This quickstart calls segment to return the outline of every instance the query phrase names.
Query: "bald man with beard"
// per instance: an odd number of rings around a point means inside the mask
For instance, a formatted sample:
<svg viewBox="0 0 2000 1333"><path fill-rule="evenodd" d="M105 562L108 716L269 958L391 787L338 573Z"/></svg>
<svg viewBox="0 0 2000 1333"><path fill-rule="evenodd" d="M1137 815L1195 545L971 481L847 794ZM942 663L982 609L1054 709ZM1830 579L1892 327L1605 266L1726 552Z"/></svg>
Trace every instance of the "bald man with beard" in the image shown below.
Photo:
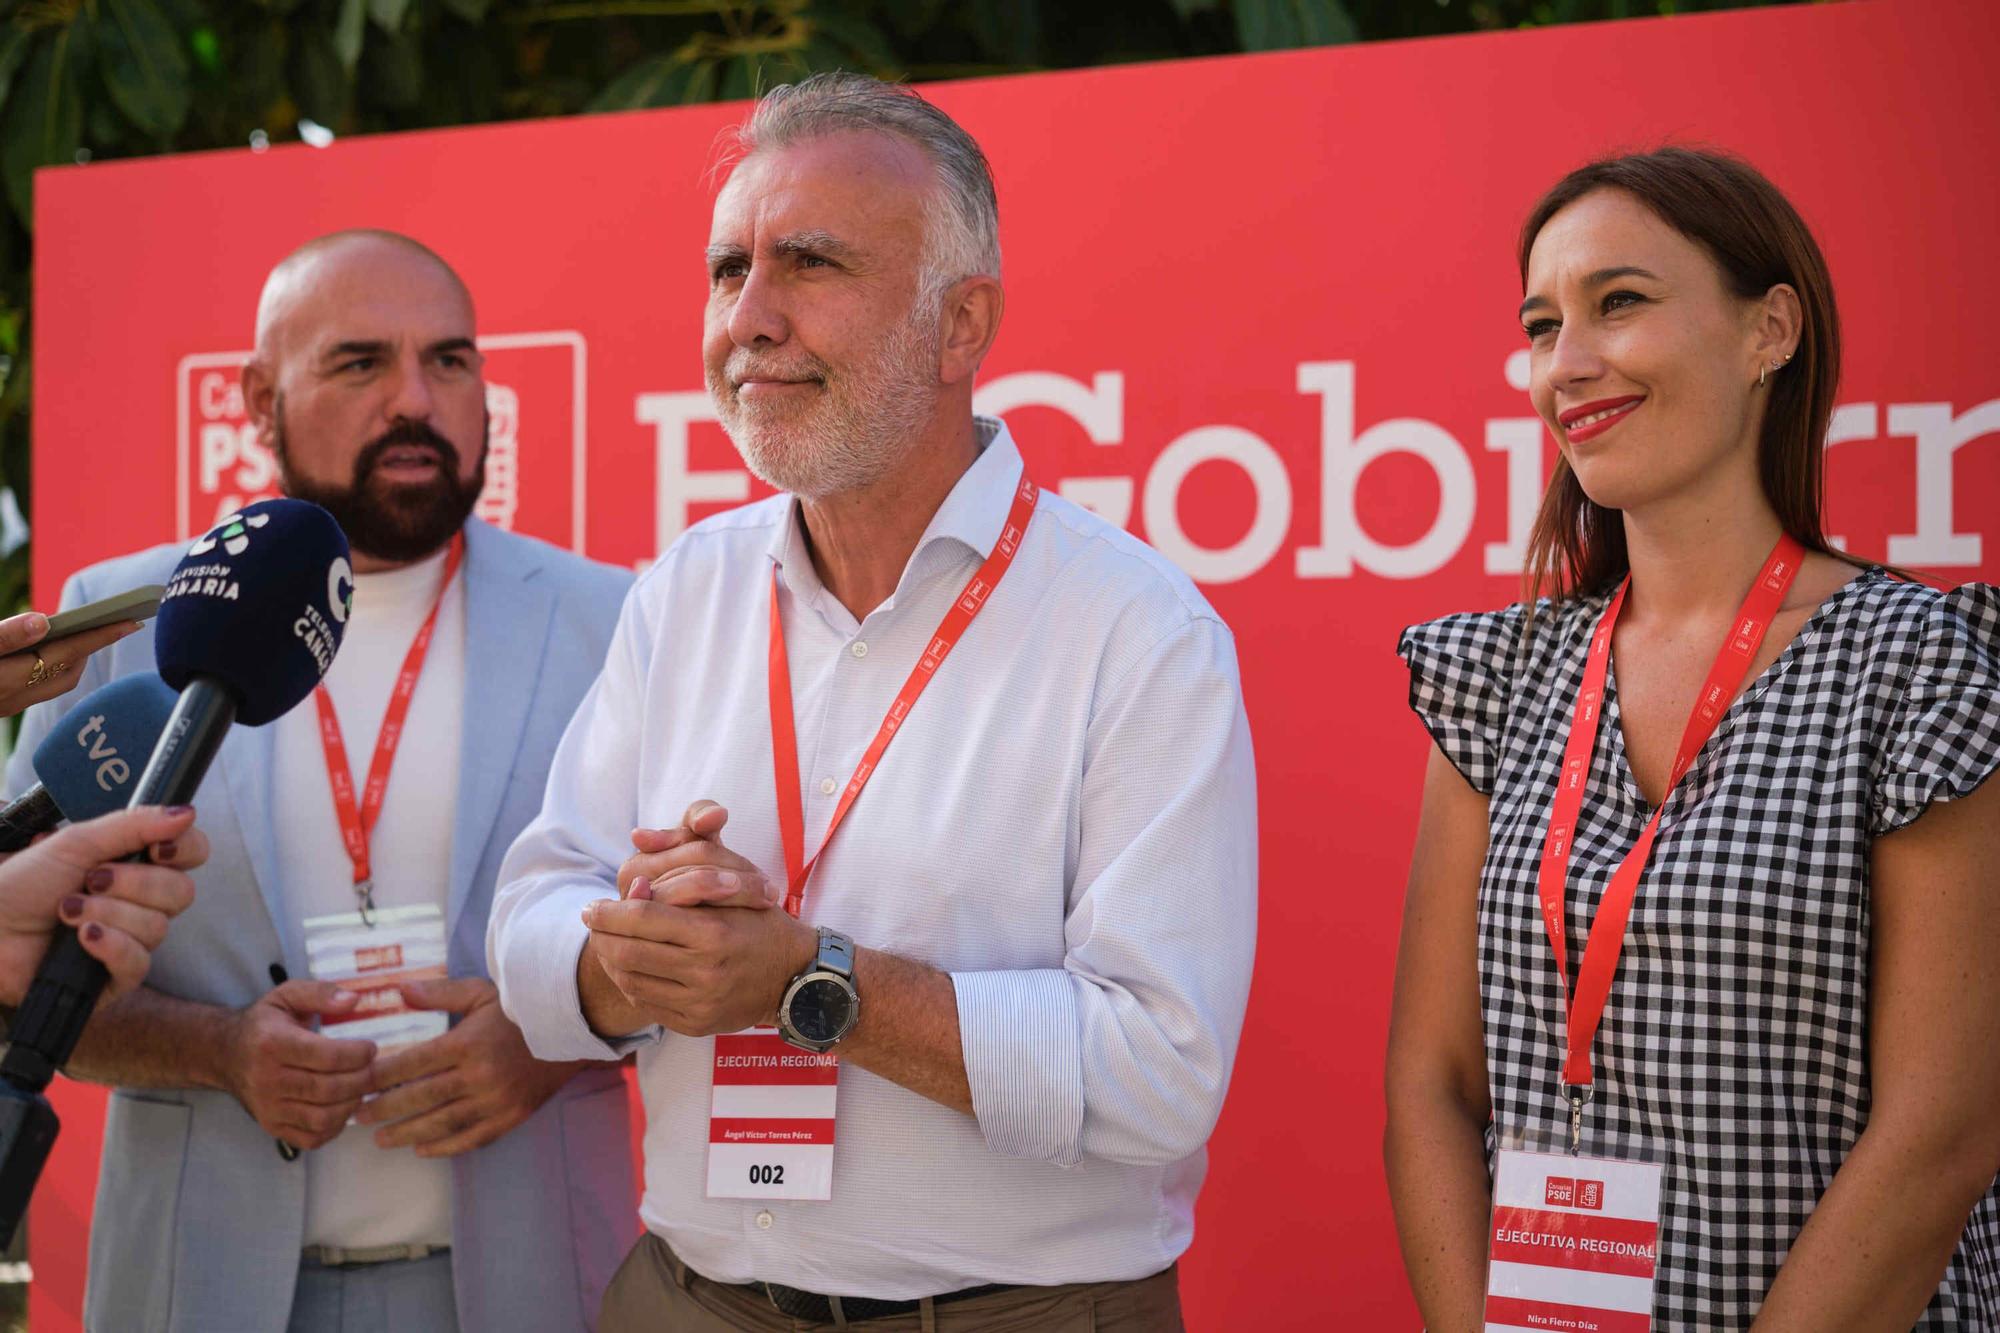
<svg viewBox="0 0 2000 1333"><path fill-rule="evenodd" d="M155 957L147 985L98 1012L69 1067L71 1076L113 1085L93 1228L85 1319L88 1329L243 1333L589 1329L615 1260L636 1231L624 1085L613 1064L535 1060L486 977L483 943L499 858L537 809L555 744L602 662L630 576L471 518L486 464L485 388L470 294L449 265L420 243L394 233L352 230L310 241L272 270L257 310L256 349L241 378L246 406L290 496L324 505L349 535L356 581L344 644L319 697L266 728L234 730L197 798L213 847L192 907ZM449 1016L443 1034L391 1047L339 1035L364 1002L359 989L312 978L306 921L365 910L371 923L399 910L441 934L445 976L396 991L408 1008ZM68 583L64 607L163 578L182 552L171 544L85 569ZM82 687L153 667L150 628L91 659ZM21 765L56 717L47 704L29 714L10 780L17 790L33 780ZM396 737L395 687L410 672L416 680ZM379 808L364 795L368 776L387 763ZM335 776L343 765L353 794L342 805Z"/></svg>

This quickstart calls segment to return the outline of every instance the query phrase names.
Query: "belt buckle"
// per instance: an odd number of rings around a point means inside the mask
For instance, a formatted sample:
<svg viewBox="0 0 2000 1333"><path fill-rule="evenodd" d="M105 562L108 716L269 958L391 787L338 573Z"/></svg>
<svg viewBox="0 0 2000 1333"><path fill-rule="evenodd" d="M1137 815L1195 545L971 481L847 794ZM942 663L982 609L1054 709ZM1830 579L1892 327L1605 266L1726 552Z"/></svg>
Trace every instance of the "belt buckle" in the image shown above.
<svg viewBox="0 0 2000 1333"><path fill-rule="evenodd" d="M775 1310L789 1318L825 1322L832 1319L832 1300L827 1296L766 1281L755 1283L763 1290L767 1300ZM786 1291L790 1304L780 1300L776 1293L780 1290Z"/></svg>

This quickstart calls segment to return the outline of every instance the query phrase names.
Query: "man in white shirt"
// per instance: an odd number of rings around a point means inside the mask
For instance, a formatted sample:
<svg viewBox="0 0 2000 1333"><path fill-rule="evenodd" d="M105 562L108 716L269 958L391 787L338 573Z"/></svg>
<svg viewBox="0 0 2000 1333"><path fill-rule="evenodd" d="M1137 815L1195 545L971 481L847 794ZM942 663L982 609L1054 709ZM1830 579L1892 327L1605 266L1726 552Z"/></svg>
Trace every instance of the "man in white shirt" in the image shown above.
<svg viewBox="0 0 2000 1333"><path fill-rule="evenodd" d="M717 199L709 247L706 373L722 421L752 470L787 494L714 517L686 533L634 587L604 668L558 749L543 810L506 857L489 930L489 962L506 1008L544 1059L605 1058L636 1047L647 1116L642 1237L606 1294L604 1330L808 1328L1179 1328L1175 1276L1235 1053L1251 973L1256 907L1255 773L1230 633L1186 577L1139 541L1035 486L1005 425L972 415L972 381L1002 317L997 211L985 158L965 131L913 93L855 75L823 75L768 93L739 134L744 153Z"/></svg>
<svg viewBox="0 0 2000 1333"><path fill-rule="evenodd" d="M247 1333L587 1329L630 1226L626 1093L616 1068L535 1060L484 974L484 924L500 857L539 804L542 778L556 742L602 657L630 576L471 519L485 465L485 387L470 294L441 258L406 236L347 231L310 242L274 268L263 291L243 396L288 494L325 505L349 535L355 579L344 641L317 697L265 728L232 730L198 799L215 845L191 909L156 955L147 985L96 1014L69 1071L114 1086L93 1235L86 1323L93 1329ZM97 565L71 579L64 605L163 578L182 552L179 543ZM150 628L92 659L85 682L152 667ZM30 714L24 753L52 720Z"/></svg>

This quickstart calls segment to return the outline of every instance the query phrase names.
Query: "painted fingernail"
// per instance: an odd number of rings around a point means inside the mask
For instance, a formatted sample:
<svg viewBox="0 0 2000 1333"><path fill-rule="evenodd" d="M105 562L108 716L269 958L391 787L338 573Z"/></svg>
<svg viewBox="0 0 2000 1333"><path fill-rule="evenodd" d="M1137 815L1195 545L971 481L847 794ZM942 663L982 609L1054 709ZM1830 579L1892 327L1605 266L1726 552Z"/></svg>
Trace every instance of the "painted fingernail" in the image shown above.
<svg viewBox="0 0 2000 1333"><path fill-rule="evenodd" d="M95 894L103 892L110 888L114 879L114 873L110 867L98 866L90 870L84 878L83 885L86 892Z"/></svg>
<svg viewBox="0 0 2000 1333"><path fill-rule="evenodd" d="M27 631L38 636L46 632L48 621L47 617L41 613L35 612L29 612L25 619L25 627Z"/></svg>
<svg viewBox="0 0 2000 1333"><path fill-rule="evenodd" d="M172 817L180 817L194 813L194 807L189 804L178 804L165 807L163 813Z"/></svg>
<svg viewBox="0 0 2000 1333"><path fill-rule="evenodd" d="M172 840L166 840L155 845L153 855L155 860L159 862L169 862L175 857L177 850L177 844Z"/></svg>
<svg viewBox="0 0 2000 1333"><path fill-rule="evenodd" d="M102 926L95 921L85 926L83 930L83 938L93 943L101 941L104 933Z"/></svg>
<svg viewBox="0 0 2000 1333"><path fill-rule="evenodd" d="M66 920L74 921L80 917L86 904L82 896L72 895L63 899L59 906L59 913Z"/></svg>

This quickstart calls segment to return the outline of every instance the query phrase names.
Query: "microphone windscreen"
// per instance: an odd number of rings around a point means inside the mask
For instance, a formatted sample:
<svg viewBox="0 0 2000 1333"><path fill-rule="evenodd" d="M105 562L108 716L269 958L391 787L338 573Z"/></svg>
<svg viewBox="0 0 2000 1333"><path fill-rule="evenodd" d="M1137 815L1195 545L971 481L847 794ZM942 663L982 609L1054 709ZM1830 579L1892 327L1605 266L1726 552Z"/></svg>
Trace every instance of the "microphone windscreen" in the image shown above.
<svg viewBox="0 0 2000 1333"><path fill-rule="evenodd" d="M237 722L255 726L274 720L305 699L330 667L342 638L351 603L353 580L347 541L334 519L318 505L283 497L249 505L194 542L168 579L156 622L156 657L160 676L178 692L199 675L216 679L237 701Z"/></svg>
<svg viewBox="0 0 2000 1333"><path fill-rule="evenodd" d="M124 808L176 704L177 694L156 673L144 672L119 679L98 689L71 708L33 752L34 773L65 818L79 822Z"/></svg>

